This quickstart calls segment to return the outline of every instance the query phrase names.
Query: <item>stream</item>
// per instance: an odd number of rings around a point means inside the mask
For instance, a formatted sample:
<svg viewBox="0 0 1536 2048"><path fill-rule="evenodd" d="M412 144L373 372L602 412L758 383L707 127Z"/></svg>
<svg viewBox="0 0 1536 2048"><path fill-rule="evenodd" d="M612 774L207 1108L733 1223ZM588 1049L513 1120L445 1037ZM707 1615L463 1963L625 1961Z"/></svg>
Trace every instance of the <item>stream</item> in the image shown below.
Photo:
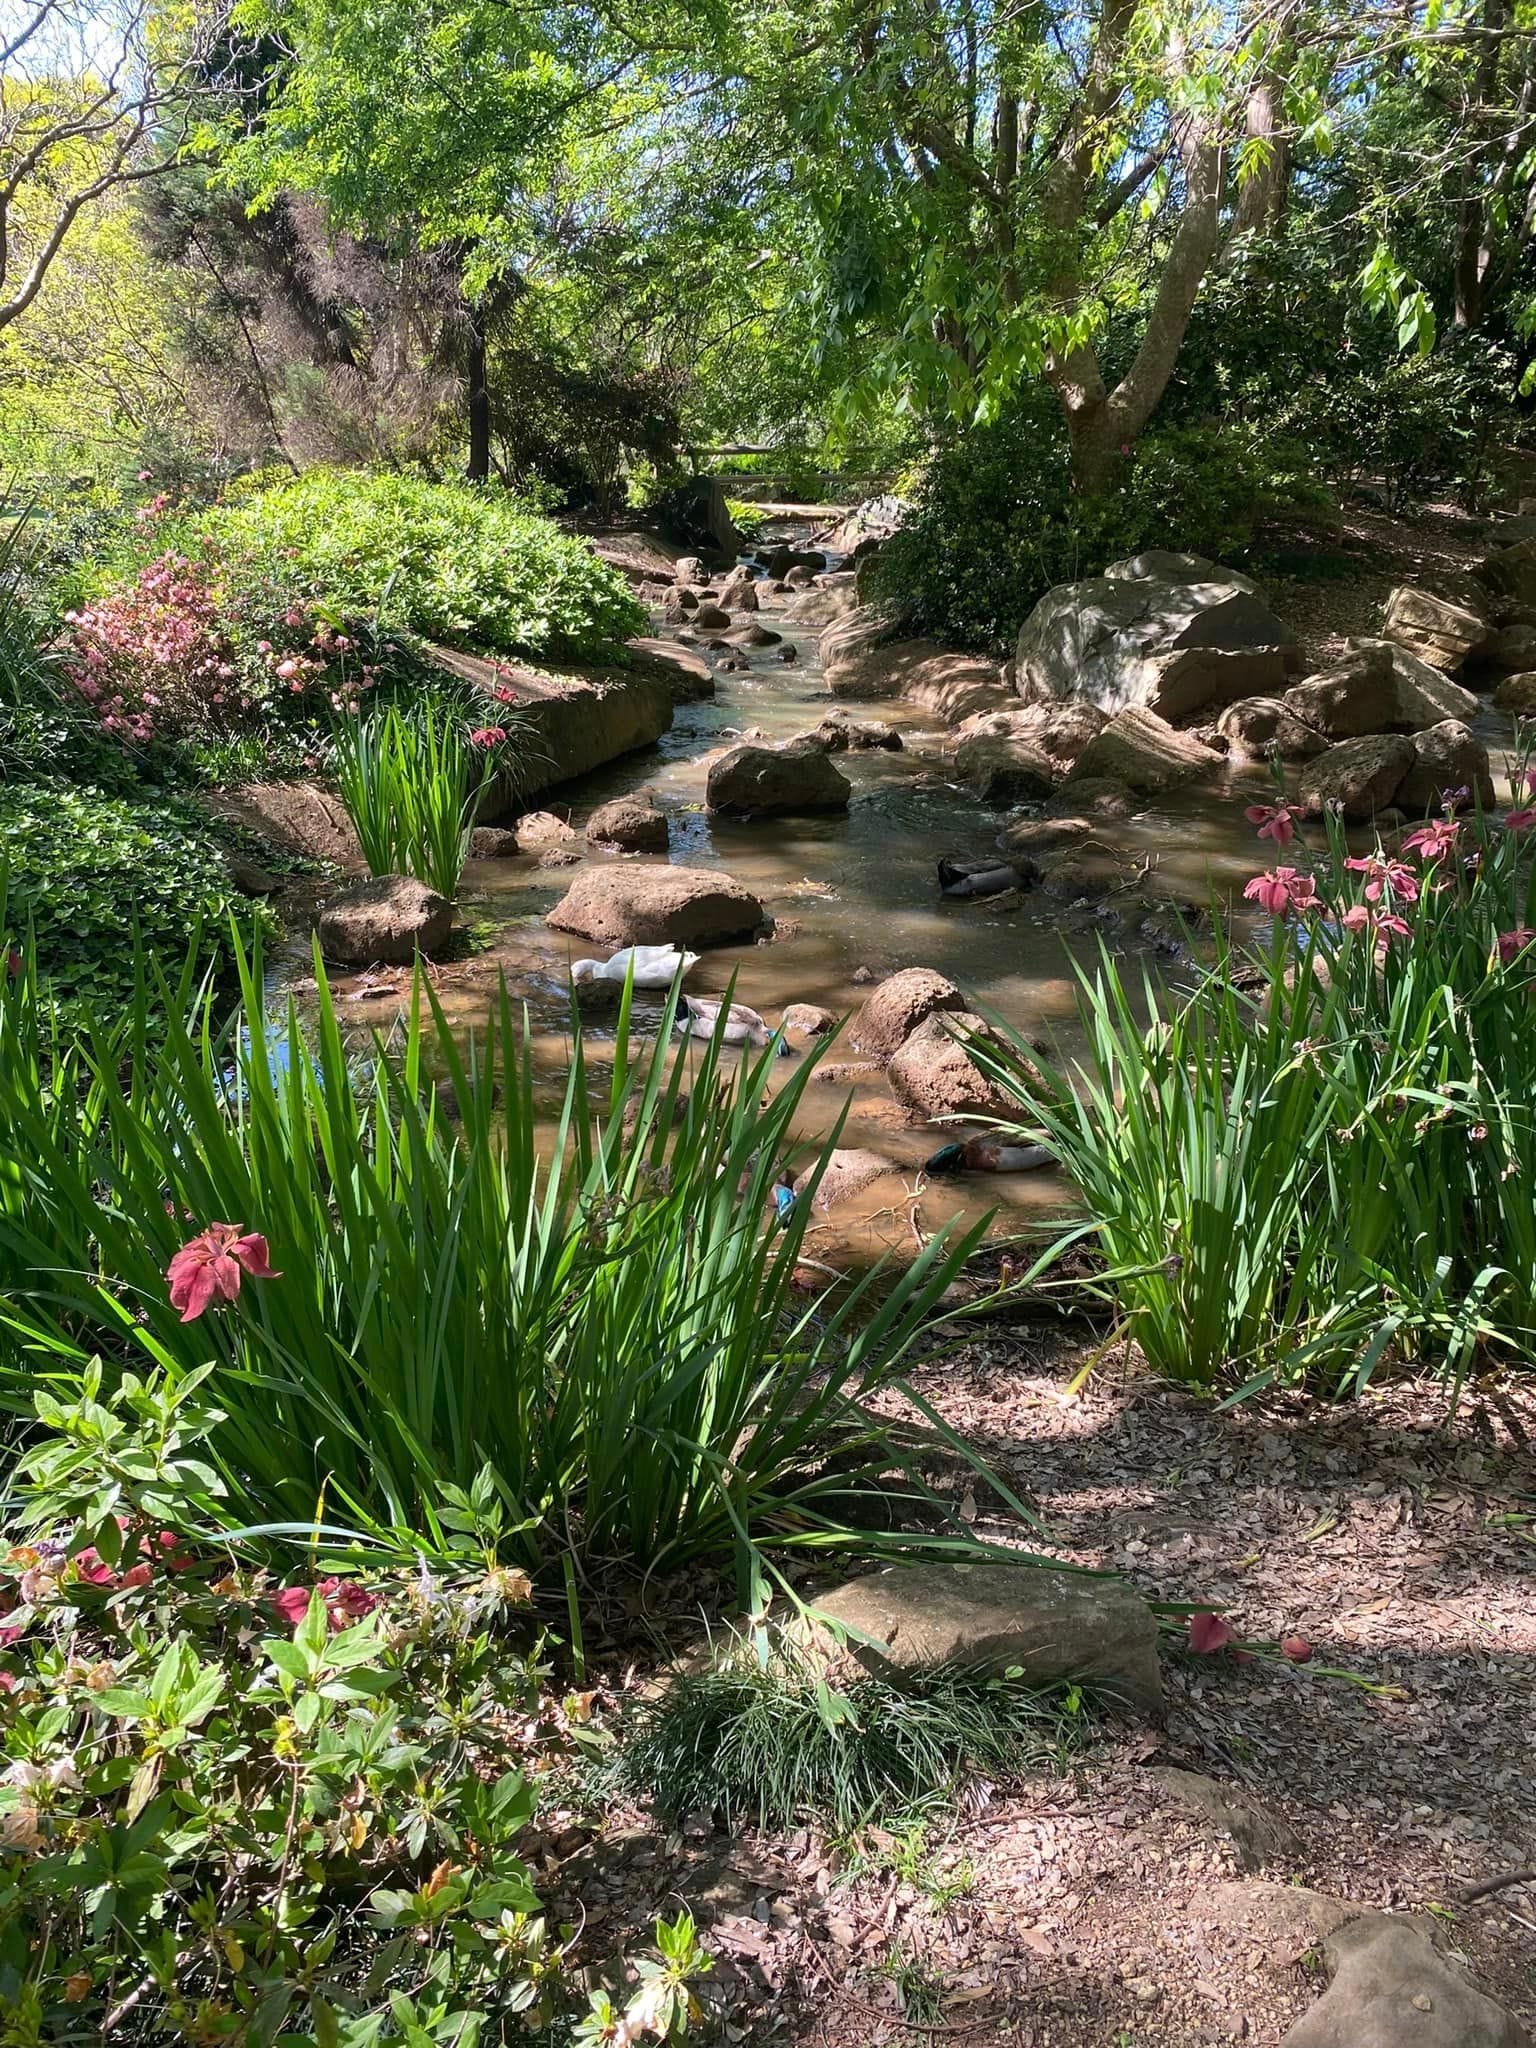
<svg viewBox="0 0 1536 2048"><path fill-rule="evenodd" d="M775 1024L788 1003L818 1003L840 1016L856 1010L872 983L905 966L928 966L951 978L973 1003L1070 1055L1077 1035L1074 963L1091 967L1102 944L1131 968L1129 980L1139 987L1142 961L1157 977L1185 983L1193 967L1176 943L1176 919L1139 910L1068 901L1041 890L989 900L943 898L935 879L938 858L993 863L1002 818L952 777L942 752L945 732L901 699L845 709L901 729L903 751L847 751L834 758L854 787L848 813L749 821L708 814L703 804L709 760L748 732L775 743L812 728L834 707L815 656L820 625L796 617L806 600L764 598L758 618L798 650L792 665L773 647L752 651L743 670L717 673L714 699L678 706L673 726L654 749L626 756L539 801L579 827L595 808L619 795L648 794L668 813L672 862L728 870L760 896L775 925L771 939L706 951L686 983L694 995L734 994ZM807 1142L822 1138L848 1103L841 1143L885 1154L896 1170L816 1222L812 1244L823 1258L911 1248L917 1233L996 1210L999 1232L1065 1213L1071 1197L1061 1176L1048 1172L925 1180L921 1164L955 1132L918 1122L892 1095L879 1072L812 1083L797 1121ZM441 966L433 974L446 1014L469 1031L487 1019L501 976L532 1022L535 1065L553 1119L569 1057L569 962L596 949L543 923L576 869L540 866L534 854L470 863L461 884L460 911L481 944L471 959ZM1157 800L1134 817L1096 826L1093 847L1130 879L1123 891L1203 900L1210 888L1233 895L1262 862L1241 808L1269 787L1261 772L1223 789ZM358 1028L388 1029L409 993L408 974L336 976L337 999ZM588 1046L600 1060L616 1007L603 985L582 997ZM642 1033L660 1017L660 999L638 994L634 1014ZM835 1068L860 1058L845 1034L823 1059ZM304 965L290 952L281 979L300 992ZM804 1053L779 1065L787 1078ZM627 856L586 852L588 861ZM683 1041L676 1057L697 1057Z"/></svg>

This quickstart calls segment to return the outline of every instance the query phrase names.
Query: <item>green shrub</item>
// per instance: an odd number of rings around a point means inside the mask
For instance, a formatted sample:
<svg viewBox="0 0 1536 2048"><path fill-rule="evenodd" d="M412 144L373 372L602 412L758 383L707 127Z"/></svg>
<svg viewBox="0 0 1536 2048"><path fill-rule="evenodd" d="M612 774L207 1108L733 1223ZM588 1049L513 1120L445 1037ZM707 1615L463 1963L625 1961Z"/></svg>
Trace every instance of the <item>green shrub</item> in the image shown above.
<svg viewBox="0 0 1536 2048"><path fill-rule="evenodd" d="M1086 1729L1076 1688L1049 1694L1027 1689L1016 1681L943 1667L904 1675L901 1683L862 1674L832 1687L814 1661L780 1646L763 1662L750 1644L738 1643L710 1669L677 1677L655 1705L641 1711L618 1753L615 1774L623 1790L655 1798L665 1814L717 1811L728 1826L812 1823L847 1830L949 1794L967 1770L999 1778L1048 1764L1058 1767L1081 1746Z"/></svg>
<svg viewBox="0 0 1536 2048"><path fill-rule="evenodd" d="M1264 448L1290 443L1302 451L1313 477L1334 482L1379 480L1393 509L1448 483L1467 504L1477 504L1486 493L1492 456L1518 427L1515 399L1520 366L1510 350L1486 333L1447 327L1428 356L1401 348L1394 319L1369 311L1354 273L1327 238L1296 236L1285 242L1254 246L1241 261L1211 273L1202 287L1173 378L1159 409L1159 420L1191 425L1215 415L1253 434Z"/></svg>
<svg viewBox="0 0 1536 2048"><path fill-rule="evenodd" d="M201 928L201 964L228 965L231 917L250 925L267 917L232 891L226 858L215 838L165 793L116 796L90 786L0 782L0 897L5 897L12 932L35 934L37 970L60 1001L86 1000L105 1011L135 987L135 942L151 953L179 960L185 956L189 932Z"/></svg>
<svg viewBox="0 0 1536 2048"><path fill-rule="evenodd" d="M337 2042L339 2048L526 2041L529 2031L575 2017L574 1940L546 1923L520 1843L537 1806L533 1780L517 1763L545 1761L554 1744L509 1733L509 1708L525 1730L542 1716L537 1639L520 1652L502 1622L528 1599L528 1580L488 1570L469 1540L451 1572L326 1579L301 1567L282 1586L224 1534L204 1440L218 1425L191 1377L175 1393L129 1378L105 1401L93 1372L73 1403L38 1397L40 1435L12 1478L10 1548L0 1563L0 1718L8 1767L0 1784L0 1998L8 2041L33 2044L146 2039ZM671 2038L690 1980L708 1966L686 1922L662 1930L664 1960L639 1965L661 2037ZM580 2037L598 2041L612 2001L600 1994Z"/></svg>
<svg viewBox="0 0 1536 2048"><path fill-rule="evenodd" d="M435 641L538 656L577 657L601 654L644 628L644 616L620 574L599 561L588 547L503 493L395 474L318 469L231 500L194 520L189 535L218 558L230 603L249 582L282 590L293 604L315 608L336 623L377 617L388 627Z"/></svg>
<svg viewBox="0 0 1536 2048"><path fill-rule="evenodd" d="M181 1378L212 1357L222 1422L213 1440L231 1499L251 1522L327 1517L430 1552L447 1502L492 1467L509 1557L528 1570L682 1569L699 1559L736 1563L751 1599L772 1548L901 1548L924 1539L851 1532L852 1510L904 1463L869 1400L928 1337L943 1292L976 1239L939 1237L908 1267L807 1297L797 1270L812 1203L807 1194L777 1229L771 1192L814 1061L770 1092L775 1046L728 1077L719 1039L674 1062L670 997L655 1046L637 1055L621 1008L609 1079L592 1086L578 1035L553 1149L537 1111L530 1056L505 993L489 1033L466 1054L425 986L402 1043L357 1054L345 1042L318 960L319 1014L313 1051L291 1009L283 1027L263 1020L259 975L246 970L244 1019L221 1038L204 1009L149 1030L145 992L119 1026L106 1017L91 1043L64 1046L25 975L0 989L0 1152L17 1177L0 1185L0 1386L15 1405L51 1353L67 1378L91 1349L147 1354ZM245 1283L233 1303L185 1323L168 1293L168 1267L189 1239L203 1258L219 1233L261 1233L280 1277L257 1277L254 1253L228 1254L224 1277Z"/></svg>
<svg viewBox="0 0 1536 2048"><path fill-rule="evenodd" d="M1107 1266L1096 1287L1158 1371L1206 1385L1235 1370L1256 1385L1318 1371L1359 1389L1383 1359L1427 1363L1457 1381L1482 1358L1528 1363L1536 1353L1536 1222L1527 1182L1536 1147L1536 874L1521 848L1536 811L1519 798L1507 821L1442 821L1409 836L1403 856L1349 855L1337 826L1307 868L1282 863L1247 892L1275 913L1270 944L1244 955L1220 932L1210 978L1192 997L1171 997L1147 983L1134 999L1107 954L1085 994L1086 1051L1071 1069L1054 1069L1021 1046L1001 1057L978 1045L976 1056L1022 1103L1031 1137L1052 1147L1077 1186ZM1260 819L1286 847L1295 819L1283 806Z"/></svg>
<svg viewBox="0 0 1536 2048"><path fill-rule="evenodd" d="M1170 428L1140 441L1112 491L1092 499L1075 492L1060 414L1046 394L1030 391L999 422L970 429L937 455L922 478L912 517L876 559L873 593L897 605L913 629L964 644L1011 653L1020 625L1048 588L1099 572L1108 562L1154 546L1231 559L1245 548L1261 515L1298 494L1296 467L1240 434L1209 428Z"/></svg>

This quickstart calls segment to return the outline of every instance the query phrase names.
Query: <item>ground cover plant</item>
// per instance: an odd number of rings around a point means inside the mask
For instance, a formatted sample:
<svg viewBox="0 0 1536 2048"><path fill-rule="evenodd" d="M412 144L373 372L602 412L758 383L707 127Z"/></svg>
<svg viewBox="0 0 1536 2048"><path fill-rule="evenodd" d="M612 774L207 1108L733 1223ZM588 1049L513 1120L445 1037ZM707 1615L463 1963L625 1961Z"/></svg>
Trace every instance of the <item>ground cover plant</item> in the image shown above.
<svg viewBox="0 0 1536 2048"><path fill-rule="evenodd" d="M1456 1383L1481 1365L1528 1363L1536 1351L1536 1227L1528 1181L1536 1146L1536 887L1526 837L1536 825L1531 769L1521 766L1508 808L1443 814L1406 833L1399 846L1352 855L1335 820L1312 849L1298 838L1299 813L1282 801L1248 814L1281 859L1245 891L1271 921L1268 942L1249 949L1218 928L1212 970L1193 994L1130 990L1107 954L1083 987L1087 1050L1070 1068L977 1046L976 1055L1020 1101L1025 1127L1055 1151L1079 1191L1108 1268L1098 1285L1155 1368L1206 1385L1235 1376L1248 1387L1316 1375L1358 1390L1385 1359L1427 1362Z"/></svg>
<svg viewBox="0 0 1536 2048"><path fill-rule="evenodd" d="M108 1393L95 1367L70 1402L38 1396L33 1443L10 1475L5 1502L11 1545L0 1560L0 1869L0 2002L10 2043L168 2038L189 2043L329 2041L345 2048L517 2041L554 2028L559 2039L670 2038L687 2030L694 1981L708 1966L686 1917L656 1929L661 1953L585 1996L576 1987L576 1931L548 1921L523 1847L540 1804L535 1780L561 1716L526 1608L529 1580L488 1566L471 1539L438 1574L319 1576L308 1559L232 1539L207 1447L219 1424L202 1381L124 1378Z"/></svg>
<svg viewBox="0 0 1536 2048"><path fill-rule="evenodd" d="M505 1558L534 1574L678 1570L703 1557L735 1565L743 1596L756 1603L767 1569L764 1548L907 1550L928 1538L849 1530L850 1511L904 1463L867 1401L929 1335L939 1301L977 1235L941 1235L909 1266L807 1297L798 1271L809 1200L771 1229L773 1180L796 1150L790 1125L814 1062L769 1097L772 1048L729 1072L717 1037L697 1052L687 1079L670 1058L670 1001L655 1045L639 1050L621 1011L610 1075L593 1076L579 1035L551 1149L542 1143L529 1050L505 993L490 1031L463 1050L428 990L398 1046L348 1047L318 959L319 1016L311 1045L294 1010L277 1026L263 1018L258 966L243 962L244 1017L223 1033L206 999L183 1020L176 990L144 988L124 1019L103 1018L91 1033L66 1033L28 970L0 990L0 1147L8 1163L0 1220L4 1397L24 1409L39 1373L72 1385L96 1349L183 1377L213 1358L222 1423L213 1444L232 1500L248 1521L325 1519L430 1556L476 1487L489 1487ZM933 1502L914 1478L906 1496L929 1513Z"/></svg>

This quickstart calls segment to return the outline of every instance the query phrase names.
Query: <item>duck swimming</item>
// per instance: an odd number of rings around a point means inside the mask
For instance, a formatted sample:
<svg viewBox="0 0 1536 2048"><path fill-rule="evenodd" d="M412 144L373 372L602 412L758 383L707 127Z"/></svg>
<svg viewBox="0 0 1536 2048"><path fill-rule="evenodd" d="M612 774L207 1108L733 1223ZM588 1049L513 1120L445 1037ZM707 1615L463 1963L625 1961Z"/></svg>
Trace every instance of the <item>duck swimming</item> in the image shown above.
<svg viewBox="0 0 1536 2048"><path fill-rule="evenodd" d="M722 999L693 997L684 995L675 1027L689 1037L710 1038L714 1034L721 1012L726 1011L721 1040L728 1045L748 1045L760 1050L767 1045L772 1034L766 1021L759 1013L744 1005L733 1003L726 1006Z"/></svg>
<svg viewBox="0 0 1536 2048"><path fill-rule="evenodd" d="M1023 1172L1051 1167L1057 1163L1054 1155L1044 1146L1009 1144L994 1136L976 1136L946 1145L924 1162L924 1171L931 1175L950 1175L970 1171L993 1172Z"/></svg>
<svg viewBox="0 0 1536 2048"><path fill-rule="evenodd" d="M580 958L571 964L571 982L580 985L600 980L623 984L633 963L633 986L646 989L667 989L680 975L686 975L698 962L700 955L679 950L675 945L637 945L618 952L605 962Z"/></svg>

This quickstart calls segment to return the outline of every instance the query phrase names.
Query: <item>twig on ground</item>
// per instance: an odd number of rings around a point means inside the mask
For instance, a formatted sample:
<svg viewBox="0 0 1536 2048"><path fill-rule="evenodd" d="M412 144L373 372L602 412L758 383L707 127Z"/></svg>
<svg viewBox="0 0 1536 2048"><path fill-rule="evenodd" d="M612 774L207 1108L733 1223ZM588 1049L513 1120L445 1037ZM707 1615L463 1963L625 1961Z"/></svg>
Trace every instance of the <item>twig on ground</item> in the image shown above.
<svg viewBox="0 0 1536 2048"><path fill-rule="evenodd" d="M1523 1867L1487 1880L1463 1890L1459 1896L1459 1903L1466 1905L1513 1886L1536 1882L1536 1867Z"/></svg>

